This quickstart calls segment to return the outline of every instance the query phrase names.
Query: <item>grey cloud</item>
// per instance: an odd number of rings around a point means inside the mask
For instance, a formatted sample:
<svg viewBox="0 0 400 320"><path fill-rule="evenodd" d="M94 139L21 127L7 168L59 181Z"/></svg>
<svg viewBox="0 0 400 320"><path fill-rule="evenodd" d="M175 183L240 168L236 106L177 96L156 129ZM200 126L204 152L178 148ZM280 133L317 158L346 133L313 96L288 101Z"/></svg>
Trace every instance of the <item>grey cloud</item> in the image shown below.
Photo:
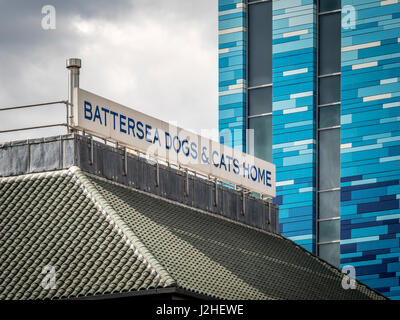
<svg viewBox="0 0 400 320"><path fill-rule="evenodd" d="M83 59L81 83L84 88L165 120L176 120L180 126L194 129L217 128L217 0L142 0L122 1L90 0L85 1L45 0L0 0L0 41L1 45L0 58L2 65L0 76L0 106L13 105L65 98L67 94L67 74L64 66L66 57L79 57ZM59 110L50 108L36 116L19 113L4 116L0 121L0 126L5 123L9 127L41 121L53 121L64 118ZM41 7L48 4L54 5L57 13L57 30L46 31L41 28ZM86 23L94 29L86 33L76 29L76 23Z"/></svg>
<svg viewBox="0 0 400 320"><path fill-rule="evenodd" d="M76 0L2 0L0 6L0 24L2 32L0 34L0 43L4 46L16 47L14 49L19 49L46 44L55 43L61 39L68 40L73 36L70 32L69 28L71 21L75 16L79 16L83 19L103 19L108 20L119 19L123 19L125 14L132 10L133 2L128 0L113 1L101 0L80 1ZM53 31L49 32L41 28L41 21L44 16L41 11L44 5L51 5L55 7L56 11L57 29Z"/></svg>

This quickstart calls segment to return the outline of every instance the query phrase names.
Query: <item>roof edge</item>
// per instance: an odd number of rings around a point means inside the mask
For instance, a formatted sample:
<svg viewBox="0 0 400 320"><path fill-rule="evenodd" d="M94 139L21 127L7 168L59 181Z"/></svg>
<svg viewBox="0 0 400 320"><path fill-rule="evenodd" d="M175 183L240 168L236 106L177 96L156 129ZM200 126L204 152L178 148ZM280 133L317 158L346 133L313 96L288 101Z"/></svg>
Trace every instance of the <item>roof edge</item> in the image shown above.
<svg viewBox="0 0 400 320"><path fill-rule="evenodd" d="M173 287L177 286L177 282L152 254L142 242L132 231L121 218L119 215L84 174L79 167L73 166L68 169L69 174L76 179L76 181L85 193L105 216L106 220L115 228L120 236L135 253L144 264L153 271L156 272L161 279L160 282L164 287Z"/></svg>
<svg viewBox="0 0 400 320"><path fill-rule="evenodd" d="M217 298L178 287L167 287L163 288L157 288L145 290L131 291L124 292L120 293L114 293L98 295L87 296L83 296L74 298L66 299L64 300L109 300L125 298L131 298L146 297L152 296L157 300L161 295L170 294L175 294L187 297L188 299L209 300L218 300Z"/></svg>
<svg viewBox="0 0 400 320"><path fill-rule="evenodd" d="M282 236L283 239L292 243L296 247L301 250L306 254L319 261L319 262L338 274L343 276L343 277L347 275L347 274L343 272L340 268L333 265L324 260L320 257L313 253L313 252L309 251L294 241L286 237ZM389 300L388 298L378 291L374 289L362 282L356 278L353 279L356 281L357 285L364 287L364 289L372 291L374 293L385 300Z"/></svg>

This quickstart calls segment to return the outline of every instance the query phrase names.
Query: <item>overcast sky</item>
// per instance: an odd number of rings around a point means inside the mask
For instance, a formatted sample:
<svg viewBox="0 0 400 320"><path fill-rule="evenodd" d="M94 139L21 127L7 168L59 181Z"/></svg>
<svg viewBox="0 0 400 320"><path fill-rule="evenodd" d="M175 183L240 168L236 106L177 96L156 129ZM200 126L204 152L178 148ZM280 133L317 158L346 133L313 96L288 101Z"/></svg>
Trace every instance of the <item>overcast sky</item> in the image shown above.
<svg viewBox="0 0 400 320"><path fill-rule="evenodd" d="M199 132L203 129L212 130L206 135L217 139L218 93L217 0L84 0L0 0L0 107L68 99L68 76L64 61L69 57L82 58L80 84L82 88L165 121L176 121L178 126ZM60 105L40 109L9 112L0 112L0 131L15 127L39 125L64 121L65 113ZM53 5L56 11L56 30L46 30L42 29L42 8L46 5ZM6 141L39 136L45 132L25 133L7 135ZM45 134L62 132L47 130ZM0 141L5 141L5 135L0 135Z"/></svg>

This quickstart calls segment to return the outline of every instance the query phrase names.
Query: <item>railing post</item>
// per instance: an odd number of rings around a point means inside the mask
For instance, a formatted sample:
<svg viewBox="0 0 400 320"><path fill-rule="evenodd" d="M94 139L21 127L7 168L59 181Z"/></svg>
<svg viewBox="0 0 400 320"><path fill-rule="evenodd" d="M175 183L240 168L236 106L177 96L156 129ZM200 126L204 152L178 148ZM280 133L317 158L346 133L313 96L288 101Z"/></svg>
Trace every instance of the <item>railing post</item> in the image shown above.
<svg viewBox="0 0 400 320"><path fill-rule="evenodd" d="M216 177L214 182L215 190L214 205L216 207L218 207L219 200L218 197L218 180ZM210 180L210 177L209 178Z"/></svg>
<svg viewBox="0 0 400 320"><path fill-rule="evenodd" d="M128 155L126 145L124 148L124 170L123 175L126 176L127 176L128 170Z"/></svg>
<svg viewBox="0 0 400 320"><path fill-rule="evenodd" d="M246 213L246 196L245 198L246 193L244 189L242 191L242 215L245 215Z"/></svg>
<svg viewBox="0 0 400 320"><path fill-rule="evenodd" d="M155 186L158 187L159 187L160 176L159 175L159 164L157 160L156 163L156 181Z"/></svg>
<svg viewBox="0 0 400 320"><path fill-rule="evenodd" d="M272 218L272 203L270 198L269 197L267 202L268 204L268 224L271 224Z"/></svg>
<svg viewBox="0 0 400 320"><path fill-rule="evenodd" d="M94 161L94 141L93 136L90 136L90 154L89 165L93 165Z"/></svg>
<svg viewBox="0 0 400 320"><path fill-rule="evenodd" d="M184 196L187 197L189 196L189 174L188 169L185 169L185 187Z"/></svg>
<svg viewBox="0 0 400 320"><path fill-rule="evenodd" d="M74 88L79 88L79 79L81 64L81 59L77 58L70 58L66 60L66 67L69 71L69 96L68 98L69 108L67 108L67 113L68 123L67 121L69 132L71 132L70 127L72 124L73 111L73 107L76 105L76 101L74 101L74 95L73 97Z"/></svg>

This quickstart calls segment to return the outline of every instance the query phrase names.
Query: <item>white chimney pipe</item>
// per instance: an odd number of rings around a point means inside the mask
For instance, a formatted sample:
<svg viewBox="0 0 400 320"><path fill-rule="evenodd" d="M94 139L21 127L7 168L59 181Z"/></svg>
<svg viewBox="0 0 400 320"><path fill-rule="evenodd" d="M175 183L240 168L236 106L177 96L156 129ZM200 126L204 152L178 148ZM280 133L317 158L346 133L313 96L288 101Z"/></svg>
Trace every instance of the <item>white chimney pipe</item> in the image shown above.
<svg viewBox="0 0 400 320"><path fill-rule="evenodd" d="M71 125L72 113L73 115L72 109L75 104L75 102L73 96L73 89L75 88L79 88L79 79L81 64L81 59L77 58L70 58L66 60L66 67L69 71L69 94L68 101L70 105L69 105L67 117L68 117L68 125Z"/></svg>

